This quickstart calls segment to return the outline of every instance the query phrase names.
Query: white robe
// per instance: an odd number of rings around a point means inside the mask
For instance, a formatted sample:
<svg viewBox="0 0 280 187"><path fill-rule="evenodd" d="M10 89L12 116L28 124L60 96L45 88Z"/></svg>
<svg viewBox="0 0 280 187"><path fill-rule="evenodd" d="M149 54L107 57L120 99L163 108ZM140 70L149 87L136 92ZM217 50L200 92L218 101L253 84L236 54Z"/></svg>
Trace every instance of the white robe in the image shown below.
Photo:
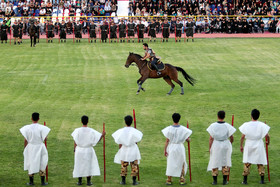
<svg viewBox="0 0 280 187"><path fill-rule="evenodd" d="M71 134L76 144L77 144L75 152L75 158L73 174L73 178L83 177L94 176L99 176L100 174L100 170L97 157L95 152L93 148L99 141L102 135L102 134L95 130L91 128L87 127L82 127L75 129L73 133Z"/></svg>
<svg viewBox="0 0 280 187"><path fill-rule="evenodd" d="M244 123L242 126L239 127L240 132L245 135L246 140L243 152L243 163L259 164L266 165L267 165L266 151L265 150L263 139L269 131L270 127L264 123L259 121L252 121Z"/></svg>
<svg viewBox="0 0 280 187"><path fill-rule="evenodd" d="M175 126L171 125L162 130L162 134L163 133L165 137L169 139L169 143L167 149L168 156L167 157L167 165L166 174L167 176L180 177L181 175L183 164L184 166L184 174L186 175L188 167L187 165L186 158L186 154L185 150L184 143L189 137L192 133L193 132L189 129L183 126Z"/></svg>
<svg viewBox="0 0 280 187"><path fill-rule="evenodd" d="M233 135L233 134L236 130L236 129L227 123L223 123L215 122L208 127L207 130L210 135L214 140L211 147L210 152L210 158L207 170L210 171L215 168L217 168L221 170L223 166L231 167L232 166L231 161L232 150L232 146L228 138Z"/></svg>
<svg viewBox="0 0 280 187"><path fill-rule="evenodd" d="M38 123L34 123L34 124L23 126L20 130L21 133L27 141L28 143L24 150L23 154L24 156L24 170L28 170L28 174L34 174L39 172L40 170L43 171L45 170L48 163L48 152L45 146L44 141L51 129L47 127L39 124Z"/></svg>
<svg viewBox="0 0 280 187"><path fill-rule="evenodd" d="M139 149L136 143L141 141L141 140L143 136L142 132L132 127L125 127L123 128L118 130L112 134L112 136L117 144L121 144L122 146L118 151L116 155L115 154L114 162L118 164L121 164L121 161L128 162L132 162L136 160L138 161L138 164L140 164L140 161L141 157Z"/></svg>

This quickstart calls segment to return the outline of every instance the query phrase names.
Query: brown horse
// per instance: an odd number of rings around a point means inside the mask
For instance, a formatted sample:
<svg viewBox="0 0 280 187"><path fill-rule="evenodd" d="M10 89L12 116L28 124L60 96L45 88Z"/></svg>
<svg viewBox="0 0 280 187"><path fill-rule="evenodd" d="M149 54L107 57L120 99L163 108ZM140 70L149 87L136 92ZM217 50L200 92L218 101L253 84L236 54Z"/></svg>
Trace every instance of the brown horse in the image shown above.
<svg viewBox="0 0 280 187"><path fill-rule="evenodd" d="M179 84L181 87L181 95L185 94L184 93L183 84L178 78L178 71L180 71L183 75L186 80L193 86L195 83L195 79L193 78L185 72L182 68L173 66L169 64L165 64L165 69L161 71L161 75L157 75L157 72L154 70L150 70L148 66L147 67L148 61L146 60L141 60L142 57L140 55L132 53L129 53L129 55L126 61L125 67L128 68L134 61L139 68L139 72L141 76L137 81L138 86L139 86L136 94L139 94L141 88L144 92L145 90L142 86L146 79L151 78L162 78L171 86L171 90L166 94L170 95L171 94L175 86L172 82L172 80Z"/></svg>

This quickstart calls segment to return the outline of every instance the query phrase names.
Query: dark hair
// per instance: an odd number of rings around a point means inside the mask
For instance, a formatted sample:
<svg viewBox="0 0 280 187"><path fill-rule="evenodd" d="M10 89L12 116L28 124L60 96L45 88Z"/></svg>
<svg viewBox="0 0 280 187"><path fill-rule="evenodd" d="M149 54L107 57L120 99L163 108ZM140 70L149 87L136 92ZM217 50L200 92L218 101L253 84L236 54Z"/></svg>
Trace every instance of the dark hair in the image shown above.
<svg viewBox="0 0 280 187"><path fill-rule="evenodd" d="M258 120L258 119L260 115L260 111L256 109L253 109L251 112L251 116L254 120Z"/></svg>
<svg viewBox="0 0 280 187"><path fill-rule="evenodd" d="M81 117L81 121L83 125L87 125L88 123L88 116L85 115Z"/></svg>
<svg viewBox="0 0 280 187"><path fill-rule="evenodd" d="M179 113L174 113L172 116L172 118L174 123L178 123L179 122L181 117Z"/></svg>
<svg viewBox="0 0 280 187"><path fill-rule="evenodd" d="M130 126L131 125L133 120L132 116L128 115L124 117L125 122L127 126Z"/></svg>
<svg viewBox="0 0 280 187"><path fill-rule="evenodd" d="M34 121L38 121L39 119L39 113L35 112L32 114L32 120Z"/></svg>
<svg viewBox="0 0 280 187"><path fill-rule="evenodd" d="M143 43L144 46L147 47L148 47L148 44L147 43Z"/></svg>
<svg viewBox="0 0 280 187"><path fill-rule="evenodd" d="M217 114L218 118L220 119L224 119L225 117L225 111L219 111Z"/></svg>

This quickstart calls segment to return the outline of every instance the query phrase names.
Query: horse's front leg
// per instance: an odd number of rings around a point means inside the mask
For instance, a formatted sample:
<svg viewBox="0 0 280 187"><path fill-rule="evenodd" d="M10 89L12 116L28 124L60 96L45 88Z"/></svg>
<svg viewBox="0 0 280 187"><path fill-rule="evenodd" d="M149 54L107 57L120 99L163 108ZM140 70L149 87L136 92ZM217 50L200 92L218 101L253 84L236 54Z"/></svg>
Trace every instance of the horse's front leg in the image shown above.
<svg viewBox="0 0 280 187"><path fill-rule="evenodd" d="M141 79L142 77L138 79L137 82L138 87L141 81ZM145 90L142 86L141 89L141 90L145 92Z"/></svg>
<svg viewBox="0 0 280 187"><path fill-rule="evenodd" d="M30 34L31 47L32 47L32 38Z"/></svg>
<svg viewBox="0 0 280 187"><path fill-rule="evenodd" d="M146 79L148 78L143 76L143 75L137 82L138 82L138 86L139 86L136 94L138 95L141 89L144 91L146 90L144 88L142 88L142 84L145 82ZM139 81L139 82L138 81Z"/></svg>

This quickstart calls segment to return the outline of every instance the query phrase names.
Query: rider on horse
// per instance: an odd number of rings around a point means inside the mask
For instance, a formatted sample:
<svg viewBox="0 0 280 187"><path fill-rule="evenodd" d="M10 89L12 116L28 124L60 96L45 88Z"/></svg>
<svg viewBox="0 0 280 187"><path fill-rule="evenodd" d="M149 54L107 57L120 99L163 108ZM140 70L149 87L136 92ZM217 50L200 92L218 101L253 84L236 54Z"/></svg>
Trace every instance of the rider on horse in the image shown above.
<svg viewBox="0 0 280 187"><path fill-rule="evenodd" d="M159 59L156 56L154 51L150 48L149 48L147 43L145 43L143 44L143 48L145 51L145 55L142 59L141 57L141 60L145 60L149 58L152 66L153 67L156 69L157 73L157 75L160 75L161 73L156 65Z"/></svg>
<svg viewBox="0 0 280 187"><path fill-rule="evenodd" d="M34 26L37 21L34 17L34 16L33 14L29 20L29 28L31 27L35 27Z"/></svg>

